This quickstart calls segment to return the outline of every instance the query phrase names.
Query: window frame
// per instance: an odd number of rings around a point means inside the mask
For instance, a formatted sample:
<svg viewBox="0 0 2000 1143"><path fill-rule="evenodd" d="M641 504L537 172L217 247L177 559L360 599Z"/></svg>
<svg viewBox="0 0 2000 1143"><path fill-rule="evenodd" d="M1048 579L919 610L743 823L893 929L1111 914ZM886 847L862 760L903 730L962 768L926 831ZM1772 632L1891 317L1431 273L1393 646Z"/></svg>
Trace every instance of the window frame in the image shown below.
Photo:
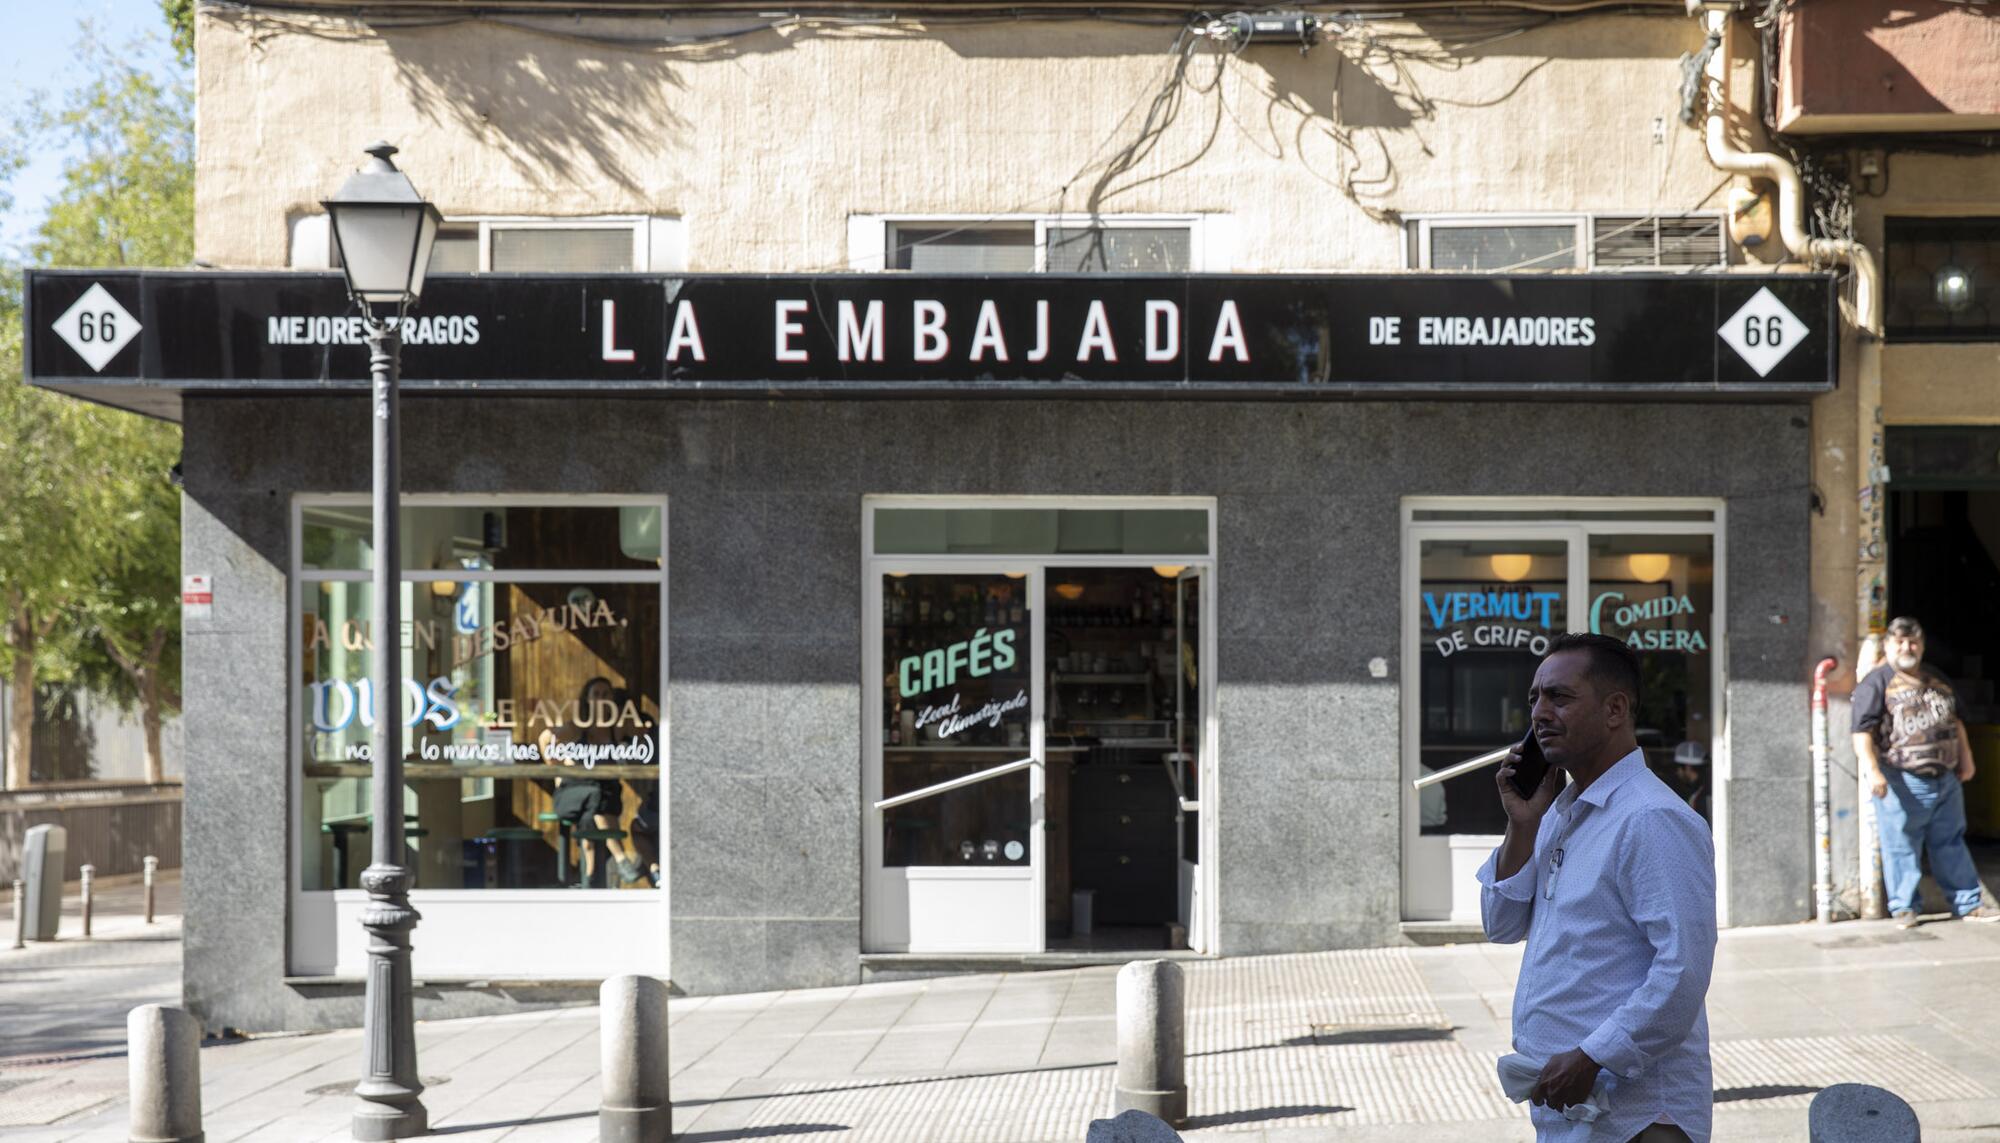
<svg viewBox="0 0 2000 1143"><path fill-rule="evenodd" d="M1977 214L1962 210L1937 213L1906 211L1884 215L1882 222L1882 289L1889 305L1893 307L1899 272L1897 248L1905 244L1938 240L1933 238L1912 238L1906 233L1896 233L1907 228L1947 227L1953 224L1981 225L2000 228L2000 213ZM1899 345L1991 345L2000 341L2000 319L1984 327L1920 328L1907 324L1893 324L1885 313L1884 341ZM1940 266L1928 269L1932 276Z"/></svg>
<svg viewBox="0 0 2000 1143"><path fill-rule="evenodd" d="M658 583L659 599L658 783L663 807L670 797L671 725L669 659L669 502L665 495L627 494L485 494L407 493L400 496L403 507L499 508L520 507L564 508L641 506L659 509L662 550L659 569L398 569L398 583L427 584L441 579L462 582L527 583L531 582ZM287 656L286 735L288 887L295 909L309 895L322 895L325 900L356 900L367 896L362 889L307 890L303 884L303 838L299 822L305 783L305 728L301 710L305 651L299 622L306 588L325 582L372 583L372 570L303 568L304 517L307 510L321 507L367 508L371 503L370 493L299 492L292 495L288 525ZM606 900L616 902L644 896L617 889L474 889L412 888L414 902ZM660 859L663 880L671 879L669 851L662 845Z"/></svg>
<svg viewBox="0 0 2000 1143"><path fill-rule="evenodd" d="M478 273L492 273L493 232L497 229L540 230L577 229L600 230L629 230L633 238L631 272L685 272L686 260L684 223L680 217L634 214L555 216L492 214L446 215L442 220L442 227L476 226L478 233ZM333 270L335 249L327 214L317 212L293 220L290 266L294 269Z"/></svg>
<svg viewBox="0 0 2000 1143"><path fill-rule="evenodd" d="M1730 264L1725 212L1702 210L1665 213L1653 210L1603 211L1472 213L1460 212L1404 216L1409 235L1405 243L1405 269L1441 273L1558 273L1568 270L1610 273L1695 273L1725 268ZM1432 265L1432 235L1438 229L1479 229L1515 227L1551 227L1568 224L1574 231L1573 260L1571 266L1507 271L1483 270L1440 270ZM1616 217L1675 218L1710 218L1724 228L1718 261L1684 266L1656 264L1631 266L1600 266L1596 261L1598 229L1603 220Z"/></svg>
<svg viewBox="0 0 2000 1143"><path fill-rule="evenodd" d="M895 213L850 215L848 222L848 270L863 273L911 273L890 268L893 251L892 242L896 227L991 229L1033 227L1033 273L1048 273L1048 232L1055 227L1100 227L1106 229L1147 229L1184 226L1189 232L1189 273L1218 272L1228 269L1222 263L1222 216L1197 213L1142 213L1107 215L1068 212L1058 213L1015 212L994 214L966 213Z"/></svg>
<svg viewBox="0 0 2000 1143"><path fill-rule="evenodd" d="M1712 651L1708 666L1715 721L1711 731L1711 821L1716 859L1717 922L1722 928L1732 925L1729 879L1731 866L1730 785L1735 777L1731 760L1732 714L1727 687L1730 586L1728 500L1710 497L1543 497L1405 496L1399 507L1400 671L1398 774L1405 783L1417 776L1415 748L1422 736L1420 618L1415 601L1421 589L1420 542L1442 531L1473 538L1516 539L1533 532L1569 539L1570 582L1588 585L1588 542L1598 535L1707 535L1712 539ZM1418 829L1416 803L1404 790L1398 858L1403 864L1399 908L1409 909L1409 840ZM1543 521L1516 518L1523 510L1549 513ZM1707 519L1689 517L1705 511Z"/></svg>

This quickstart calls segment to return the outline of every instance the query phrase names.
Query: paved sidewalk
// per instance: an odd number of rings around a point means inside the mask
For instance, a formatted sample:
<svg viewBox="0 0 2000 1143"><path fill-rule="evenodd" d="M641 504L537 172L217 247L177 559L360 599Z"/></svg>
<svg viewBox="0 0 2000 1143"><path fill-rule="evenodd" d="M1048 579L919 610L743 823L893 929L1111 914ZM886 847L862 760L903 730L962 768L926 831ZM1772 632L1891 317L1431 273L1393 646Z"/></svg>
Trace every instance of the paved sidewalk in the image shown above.
<svg viewBox="0 0 2000 1143"><path fill-rule="evenodd" d="M1090 1119L1108 1112L1114 1060L1114 969L1093 968L674 1000L672 1046L677 1129L691 1143L744 1139L981 1143L1080 1142ZM1531 1137L1520 1110L1499 1095L1491 1064L1505 1049L1518 947L1467 945L1233 959L1189 964L1191 1139L1519 1141ZM2000 948L2000 927L1941 922L1903 933L1882 921L1725 933L1710 1001L1717 1091L1717 1139L1805 1140L1805 1107L1818 1087L1845 1081L1879 1082L1912 1100L1928 1141L2000 1139ZM419 1025L420 1060L434 1127L457 1140L543 1141L595 1139L597 1028L592 1008ZM207 1136L212 1141L345 1139L361 1040L355 1031L219 1044L202 1052ZM123 1058L0 1068L0 1125L21 1141L123 1139ZM65 1108L59 1122L34 1125L37 1109Z"/></svg>
<svg viewBox="0 0 2000 1143"><path fill-rule="evenodd" d="M143 918L143 884L138 880L93 888L92 939L81 937L81 903L75 883L66 888L56 942L30 942L23 950L11 950L13 916L0 908L5 944L0 944L0 1127L9 1123L7 1081L10 1060L58 1055L72 1056L125 1051L127 1012L146 1003L179 1004L181 995L181 883L178 869L158 874L155 924L146 925Z"/></svg>

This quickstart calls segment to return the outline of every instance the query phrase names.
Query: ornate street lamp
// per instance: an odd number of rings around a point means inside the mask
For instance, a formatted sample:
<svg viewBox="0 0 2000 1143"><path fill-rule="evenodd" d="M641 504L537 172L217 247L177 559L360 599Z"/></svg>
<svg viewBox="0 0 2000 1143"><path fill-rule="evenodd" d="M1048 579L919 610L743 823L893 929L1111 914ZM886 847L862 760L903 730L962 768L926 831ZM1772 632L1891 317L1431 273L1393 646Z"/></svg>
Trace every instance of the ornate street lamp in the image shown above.
<svg viewBox="0 0 2000 1143"><path fill-rule="evenodd" d="M398 379L401 321L421 295L440 216L390 160L397 148L380 141L365 149L374 158L322 204L329 213L350 295L363 312L372 376L373 444L373 542L372 681L375 707L371 747L373 829L371 862L359 878L370 899L360 919L369 936L364 1015L365 1045L363 1077L357 1085L351 1138L366 1141L396 1140L428 1132L414 1042L410 933L420 918L408 901L412 874L404 864L402 681L399 653L400 605Z"/></svg>

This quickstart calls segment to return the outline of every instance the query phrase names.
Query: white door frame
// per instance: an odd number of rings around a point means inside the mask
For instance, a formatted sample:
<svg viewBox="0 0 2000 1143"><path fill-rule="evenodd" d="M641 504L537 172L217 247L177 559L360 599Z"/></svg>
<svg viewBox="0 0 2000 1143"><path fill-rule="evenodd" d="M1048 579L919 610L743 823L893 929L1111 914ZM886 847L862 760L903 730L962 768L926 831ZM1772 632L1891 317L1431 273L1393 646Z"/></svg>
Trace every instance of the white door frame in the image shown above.
<svg viewBox="0 0 2000 1143"><path fill-rule="evenodd" d="M658 840L662 885L651 891L607 889L410 889L410 902L425 916L415 956L418 974L429 979L598 979L630 972L671 975L671 717L669 661L669 498L659 494L475 493L403 492L399 501L404 508L658 507L663 553L659 569L399 569L399 582L596 583L659 585L658 792L663 819ZM286 774L287 906L286 971L293 976L358 980L366 969L366 932L359 923L369 895L361 889L307 890L303 887L304 846L317 841L301 837L306 739L301 693L305 650L299 632L305 590L320 583L373 583L371 570L307 570L302 566L304 514L310 509L345 508L366 512L372 503L368 492L294 492L288 506Z"/></svg>
<svg viewBox="0 0 2000 1143"><path fill-rule="evenodd" d="M1475 498L1411 497L1402 502L1401 618L1402 622L1401 797L1402 913L1408 918L1415 878L1426 874L1439 855L1427 852L1418 817L1418 801L1410 783L1421 774L1420 546L1423 541L1441 539L1498 540L1568 540L1566 612L1572 630L1585 629L1578 607L1588 607L1589 580L1588 549L1590 537L1606 535L1706 535L1712 539L1713 603L1709 673L1715 713L1711 736L1711 822L1716 852L1718 924L1729 924L1728 894L1729 711L1726 688L1727 622L1726 502L1716 498ZM1547 519L1482 519L1480 514L1521 511L1605 513L1603 518ZM1710 512L1710 520L1645 519L1644 513L1685 513ZM1416 520L1417 512L1451 512L1455 519Z"/></svg>
<svg viewBox="0 0 2000 1143"><path fill-rule="evenodd" d="M1036 762L1031 769L1031 865L1035 872L1034 952L1045 947L1045 808L1044 804L1046 575L1049 568L1119 568L1177 564L1201 571L1205 586L1200 621L1205 637L1198 653L1203 725L1200 757L1206 765L1199 823L1199 910L1188 938L1193 951L1218 953L1217 852L1220 762L1216 708L1216 602L1219 592L1216 550L1216 500L1206 497L1031 496L991 497L967 496L865 495L862 542L864 685L862 716L863 952L906 952L882 936L908 932L908 918L888 915L908 898L884 895L880 813L873 806L881 797L882 579L889 571L1029 571L1035 686L1031 696L1034 714L1030 738ZM875 555L875 511L884 508L956 509L1198 509L1207 512L1207 555L1032 554L1028 555ZM999 870L953 870L964 873L993 874Z"/></svg>

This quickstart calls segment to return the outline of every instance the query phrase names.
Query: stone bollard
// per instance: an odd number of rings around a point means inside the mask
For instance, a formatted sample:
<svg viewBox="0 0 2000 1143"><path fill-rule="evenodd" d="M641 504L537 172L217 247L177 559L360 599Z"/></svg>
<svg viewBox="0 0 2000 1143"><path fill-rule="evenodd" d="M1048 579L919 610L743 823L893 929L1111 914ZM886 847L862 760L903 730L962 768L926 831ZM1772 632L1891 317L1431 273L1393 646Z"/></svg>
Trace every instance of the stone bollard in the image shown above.
<svg viewBox="0 0 2000 1143"><path fill-rule="evenodd" d="M158 861L157 857L149 855L144 858L144 924L155 924L155 884Z"/></svg>
<svg viewBox="0 0 2000 1143"><path fill-rule="evenodd" d="M604 980L600 988L600 1022L602 1097L599 1115L600 1143L664 1143L672 1137L672 1111L669 1095L668 1024L669 1020L667 988L661 981L647 976L625 975Z"/></svg>
<svg viewBox="0 0 2000 1143"><path fill-rule="evenodd" d="M1844 1083L1824 1088L1812 1099L1809 1110L1809 1143L1919 1143L1921 1137L1919 1121L1909 1104L1893 1093L1871 1085Z"/></svg>
<svg viewBox="0 0 2000 1143"><path fill-rule="evenodd" d="M14 930L11 949L24 949L27 925L26 916L25 882L18 878L12 881Z"/></svg>
<svg viewBox="0 0 2000 1143"><path fill-rule="evenodd" d="M1110 1119L1096 1119L1089 1124L1085 1143L1181 1143L1183 1137L1159 1118L1138 1110L1127 1110Z"/></svg>
<svg viewBox="0 0 2000 1143"><path fill-rule="evenodd" d="M145 1005L132 1009L128 1017L129 1085L130 1110L129 1139L134 1143L203 1143L199 1058L200 1030L194 1019L181 1009L157 1005Z"/></svg>
<svg viewBox="0 0 2000 1143"><path fill-rule="evenodd" d="M93 889L94 865L84 864L81 868L81 917L82 937L89 938L92 933Z"/></svg>
<svg viewBox="0 0 2000 1143"><path fill-rule="evenodd" d="M1185 1011L1183 973L1179 965L1166 960L1146 960L1127 963L1118 973L1116 991L1118 1055L1113 1111L1141 1110L1177 1127L1185 1123L1187 1099L1185 1079Z"/></svg>

